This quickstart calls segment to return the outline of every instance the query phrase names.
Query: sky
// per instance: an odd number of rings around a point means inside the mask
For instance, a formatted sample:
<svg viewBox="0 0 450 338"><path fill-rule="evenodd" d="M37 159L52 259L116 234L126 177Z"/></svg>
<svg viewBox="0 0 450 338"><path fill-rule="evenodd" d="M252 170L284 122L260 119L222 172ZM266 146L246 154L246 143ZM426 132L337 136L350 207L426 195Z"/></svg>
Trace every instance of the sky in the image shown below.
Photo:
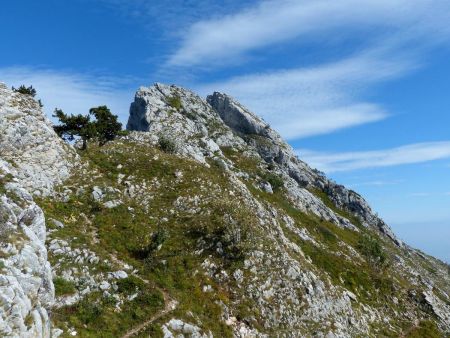
<svg viewBox="0 0 450 338"><path fill-rule="evenodd" d="M126 123L130 103L138 86L160 82L185 86L205 96L215 91L227 92L264 119L290 143L301 158L333 179L361 193L402 239L415 246L450 263L450 24L450 2L445 0L401 0L222 0L146 0L24 0L3 2L0 11L0 81L12 86L33 84L49 117L56 107L70 113L86 113L91 106L107 105Z"/></svg>

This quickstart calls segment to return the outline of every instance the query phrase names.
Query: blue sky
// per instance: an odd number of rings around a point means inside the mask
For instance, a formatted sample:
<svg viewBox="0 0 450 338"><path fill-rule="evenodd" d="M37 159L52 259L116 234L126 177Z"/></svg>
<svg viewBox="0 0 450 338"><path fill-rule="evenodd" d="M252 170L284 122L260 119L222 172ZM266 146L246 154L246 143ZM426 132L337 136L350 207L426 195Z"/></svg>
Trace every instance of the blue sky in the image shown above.
<svg viewBox="0 0 450 338"><path fill-rule="evenodd" d="M377 211L404 240L450 262L450 24L450 3L446 0L415 0L413 7L410 1L366 0L267 0L259 1L163 0L159 1L129 0L48 0L40 1L24 0L3 2L0 14L0 80L10 85L34 84L49 116L56 106L70 113L87 112L90 107L106 104L126 122L129 106L136 88L156 82L174 83L194 89L204 96L214 91L226 91L264 118L288 140L302 159L325 172L332 178L363 194Z"/></svg>

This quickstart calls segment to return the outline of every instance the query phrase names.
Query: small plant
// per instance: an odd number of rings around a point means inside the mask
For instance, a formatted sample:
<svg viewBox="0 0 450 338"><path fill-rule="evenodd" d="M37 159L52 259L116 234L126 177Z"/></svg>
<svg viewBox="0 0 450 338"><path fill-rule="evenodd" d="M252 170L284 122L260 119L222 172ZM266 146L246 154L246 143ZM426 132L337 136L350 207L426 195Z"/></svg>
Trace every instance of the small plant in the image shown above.
<svg viewBox="0 0 450 338"><path fill-rule="evenodd" d="M94 322L99 318L103 311L102 305L90 300L87 298L85 298L77 304L76 308L78 313L78 316L82 323L87 324L93 323Z"/></svg>
<svg viewBox="0 0 450 338"><path fill-rule="evenodd" d="M387 262L387 256L382 247L380 243L374 238L368 235L363 235L360 239L357 246L358 250L364 255L370 264L380 267L385 265Z"/></svg>
<svg viewBox="0 0 450 338"><path fill-rule="evenodd" d="M174 141L166 137L162 136L161 136L158 141L159 148L163 151L167 153L175 153L176 151L176 145Z"/></svg>
<svg viewBox="0 0 450 338"><path fill-rule="evenodd" d="M127 294L131 294L136 292L142 290L145 286L144 282L136 276L130 275L129 277L122 279L121 279L117 281L118 291L121 293Z"/></svg>
<svg viewBox="0 0 450 338"><path fill-rule="evenodd" d="M67 280L61 277L55 277L53 281L55 288L55 292L56 296L60 296L73 294L76 291L74 283Z"/></svg>
<svg viewBox="0 0 450 338"><path fill-rule="evenodd" d="M169 105L177 110L180 110L182 106L181 100L179 96L173 96L169 98L168 99L167 101Z"/></svg>
<svg viewBox="0 0 450 338"><path fill-rule="evenodd" d="M275 192L283 188L284 187L284 183L282 178L279 176L273 173L267 173L262 176L262 177L264 180L271 184L272 188L273 191Z"/></svg>
<svg viewBox="0 0 450 338"><path fill-rule="evenodd" d="M36 91L33 87L33 86L26 87L25 85L22 85L18 88L12 87L12 90L19 93L26 95L31 95L29 96L35 97L36 93Z"/></svg>

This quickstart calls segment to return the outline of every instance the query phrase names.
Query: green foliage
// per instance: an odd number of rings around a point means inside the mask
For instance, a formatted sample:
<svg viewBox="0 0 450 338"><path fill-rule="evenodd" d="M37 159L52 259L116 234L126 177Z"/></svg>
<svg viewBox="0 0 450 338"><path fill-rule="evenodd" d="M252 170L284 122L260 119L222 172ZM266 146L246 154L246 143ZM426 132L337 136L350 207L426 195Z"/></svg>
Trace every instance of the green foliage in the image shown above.
<svg viewBox="0 0 450 338"><path fill-rule="evenodd" d="M60 296L73 294L76 291L75 286L73 283L61 277L54 277L53 281L55 288L55 292L56 296Z"/></svg>
<svg viewBox="0 0 450 338"><path fill-rule="evenodd" d="M279 190L283 188L284 187L284 183L282 178L280 176L273 173L268 172L268 173L263 174L262 177L264 180L270 183L274 192Z"/></svg>
<svg viewBox="0 0 450 338"><path fill-rule="evenodd" d="M101 303L89 300L88 298L84 298L83 300L78 303L77 302L76 308L78 317L82 323L86 325L91 324L97 321L97 320L103 312L103 308Z"/></svg>
<svg viewBox="0 0 450 338"><path fill-rule="evenodd" d="M230 261L239 261L243 259L250 250L253 244L253 239L251 232L253 226L254 218L252 214L244 208L240 208L231 202L225 199L220 201L215 201L205 208L208 212L197 217L192 225L192 233L194 237L204 239L206 243L210 243L214 252L217 252L216 247L220 247L219 251L222 251L221 255L226 259Z"/></svg>
<svg viewBox="0 0 450 338"><path fill-rule="evenodd" d="M12 87L12 90L19 93L26 95L31 95L29 96L35 97L36 93L35 87L34 89L33 86L26 87L25 85L22 85L18 88Z"/></svg>
<svg viewBox="0 0 450 338"><path fill-rule="evenodd" d="M110 110L105 106L101 106L90 109L89 113L94 116L96 120L94 123L95 134L98 140L100 145L104 145L105 143L114 139L118 135L122 128L122 124L117 121L118 117L112 114Z"/></svg>
<svg viewBox="0 0 450 338"><path fill-rule="evenodd" d="M120 293L131 294L144 289L145 285L143 281L139 278L135 276L131 275L126 278L118 280L117 282L118 290Z"/></svg>
<svg viewBox="0 0 450 338"><path fill-rule="evenodd" d="M182 106L181 100L179 96L173 96L169 98L168 98L167 102L169 105L177 110L180 110Z"/></svg>
<svg viewBox="0 0 450 338"><path fill-rule="evenodd" d="M82 139L83 144L82 149L86 149L87 145L87 141L95 136L95 131L94 124L90 120L90 116L84 116L80 114L76 115L68 115L64 113L61 109L55 109L54 113L54 117L58 118L60 125L54 126L54 130L59 136L65 140L73 141L77 135Z"/></svg>
<svg viewBox="0 0 450 338"><path fill-rule="evenodd" d="M83 143L82 148L83 150L87 148L87 142L91 139L96 138L101 146L107 142L112 140L121 133L122 125L117 120L117 116L112 114L106 106L100 106L95 108L91 108L88 115L67 115L60 109L56 109L53 116L59 119L60 124L53 127L57 134L65 140L72 141L77 137L80 137ZM91 115L95 117L94 121L90 120Z"/></svg>
<svg viewBox="0 0 450 338"><path fill-rule="evenodd" d="M357 248L366 258L372 265L380 267L385 265L387 262L387 256L382 247L379 241L372 237L368 235L363 235L358 242Z"/></svg>
<svg viewBox="0 0 450 338"><path fill-rule="evenodd" d="M161 150L167 153L175 153L176 151L176 143L172 140L164 136L160 136L158 142L158 144Z"/></svg>

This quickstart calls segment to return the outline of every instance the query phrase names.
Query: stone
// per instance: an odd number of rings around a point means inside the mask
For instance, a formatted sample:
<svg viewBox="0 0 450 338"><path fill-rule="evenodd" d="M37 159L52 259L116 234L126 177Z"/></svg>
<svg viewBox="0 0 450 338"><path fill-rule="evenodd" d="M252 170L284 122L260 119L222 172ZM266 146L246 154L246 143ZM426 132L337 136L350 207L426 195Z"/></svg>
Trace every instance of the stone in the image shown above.
<svg viewBox="0 0 450 338"><path fill-rule="evenodd" d="M55 186L67 179L78 161L78 156L70 145L66 144L54 131L51 123L44 114L38 102L28 95L21 94L8 89L5 84L0 83L0 160L20 182L21 186L35 195L51 195Z"/></svg>

